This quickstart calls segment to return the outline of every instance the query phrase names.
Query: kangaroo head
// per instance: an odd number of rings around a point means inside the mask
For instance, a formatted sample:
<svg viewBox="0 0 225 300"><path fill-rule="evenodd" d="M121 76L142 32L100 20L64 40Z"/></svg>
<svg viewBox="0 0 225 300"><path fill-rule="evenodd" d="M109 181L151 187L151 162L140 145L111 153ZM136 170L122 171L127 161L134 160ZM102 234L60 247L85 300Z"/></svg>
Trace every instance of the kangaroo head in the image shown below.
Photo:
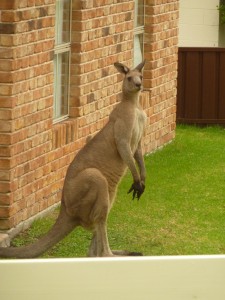
<svg viewBox="0 0 225 300"><path fill-rule="evenodd" d="M142 85L142 81L143 77L142 74L142 70L145 64L145 60L142 62L133 69L128 68L128 67L123 64L118 62L114 63L114 65L119 72L125 75L123 82L123 92L128 93L136 93L142 90L143 86Z"/></svg>

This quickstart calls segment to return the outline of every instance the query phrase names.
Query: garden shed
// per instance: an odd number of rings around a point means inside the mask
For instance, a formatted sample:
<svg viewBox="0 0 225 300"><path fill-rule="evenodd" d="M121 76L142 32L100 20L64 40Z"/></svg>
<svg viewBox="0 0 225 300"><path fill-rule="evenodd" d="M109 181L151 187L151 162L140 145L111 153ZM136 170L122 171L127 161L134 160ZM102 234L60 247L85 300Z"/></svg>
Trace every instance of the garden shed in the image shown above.
<svg viewBox="0 0 225 300"><path fill-rule="evenodd" d="M3 239L6 233L11 237L30 224L34 218L48 210L60 201L63 182L68 165L86 140L87 136L95 134L107 121L108 116L115 104L119 101L121 88L121 78L112 64L117 61L123 62L131 67L145 58L146 62L144 73L144 90L141 96L141 102L148 118L143 144L144 153L150 153L173 139L175 132L178 25L178 0L42 0L0 0L0 230Z"/></svg>

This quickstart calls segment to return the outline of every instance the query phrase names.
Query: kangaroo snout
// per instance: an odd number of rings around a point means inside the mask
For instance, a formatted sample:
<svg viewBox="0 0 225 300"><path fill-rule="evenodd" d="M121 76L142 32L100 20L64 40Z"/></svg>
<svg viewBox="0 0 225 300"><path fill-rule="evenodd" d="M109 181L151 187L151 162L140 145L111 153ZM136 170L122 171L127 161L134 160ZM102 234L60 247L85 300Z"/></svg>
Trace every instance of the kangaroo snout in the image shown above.
<svg viewBox="0 0 225 300"><path fill-rule="evenodd" d="M139 88L140 89L142 85L142 84L138 82L138 83L135 84L137 88Z"/></svg>

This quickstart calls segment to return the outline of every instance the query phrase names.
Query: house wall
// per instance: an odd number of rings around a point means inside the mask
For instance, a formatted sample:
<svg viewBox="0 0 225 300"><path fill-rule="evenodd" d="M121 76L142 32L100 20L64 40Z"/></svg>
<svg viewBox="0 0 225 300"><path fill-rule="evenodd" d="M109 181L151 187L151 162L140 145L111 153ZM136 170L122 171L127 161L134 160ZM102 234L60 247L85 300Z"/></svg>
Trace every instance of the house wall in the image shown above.
<svg viewBox="0 0 225 300"><path fill-rule="evenodd" d="M219 14L217 8L219 4L220 0L180 0L180 8L179 31L179 47L218 47L219 45Z"/></svg>
<svg viewBox="0 0 225 300"><path fill-rule="evenodd" d="M94 134L107 122L108 116L120 97L122 79L113 66L114 61L122 61L131 67L133 58L133 30L134 4L133 0L102 0L94 1L90 0L78 1L73 0L72 29L70 118L57 124L53 124L53 60L55 9L55 0L0 0L0 7L0 155L0 230L12 234L37 215L60 201L63 182L68 165L85 142L87 136ZM162 146L174 138L175 132L177 59L178 27L178 0L165 1L161 0L146 0L145 51L146 65L144 73L144 84L145 90L142 94L141 101L148 118L143 144L144 153L148 153Z"/></svg>

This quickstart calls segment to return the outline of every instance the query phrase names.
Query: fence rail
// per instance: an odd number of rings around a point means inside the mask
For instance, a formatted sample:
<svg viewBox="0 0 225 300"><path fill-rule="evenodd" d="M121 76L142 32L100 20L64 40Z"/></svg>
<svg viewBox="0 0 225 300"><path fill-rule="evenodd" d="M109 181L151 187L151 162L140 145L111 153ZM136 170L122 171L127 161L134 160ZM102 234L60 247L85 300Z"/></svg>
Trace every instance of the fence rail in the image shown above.
<svg viewBox="0 0 225 300"><path fill-rule="evenodd" d="M63 299L68 300L154 300L225 300L225 255L200 255L196 256L178 256L110 258L47 259L23 260L0 260L0 299L5 300L59 300Z"/></svg>
<svg viewBox="0 0 225 300"><path fill-rule="evenodd" d="M177 107L177 123L214 124L225 125L225 48L188 48L179 48L178 63L178 84Z"/></svg>

